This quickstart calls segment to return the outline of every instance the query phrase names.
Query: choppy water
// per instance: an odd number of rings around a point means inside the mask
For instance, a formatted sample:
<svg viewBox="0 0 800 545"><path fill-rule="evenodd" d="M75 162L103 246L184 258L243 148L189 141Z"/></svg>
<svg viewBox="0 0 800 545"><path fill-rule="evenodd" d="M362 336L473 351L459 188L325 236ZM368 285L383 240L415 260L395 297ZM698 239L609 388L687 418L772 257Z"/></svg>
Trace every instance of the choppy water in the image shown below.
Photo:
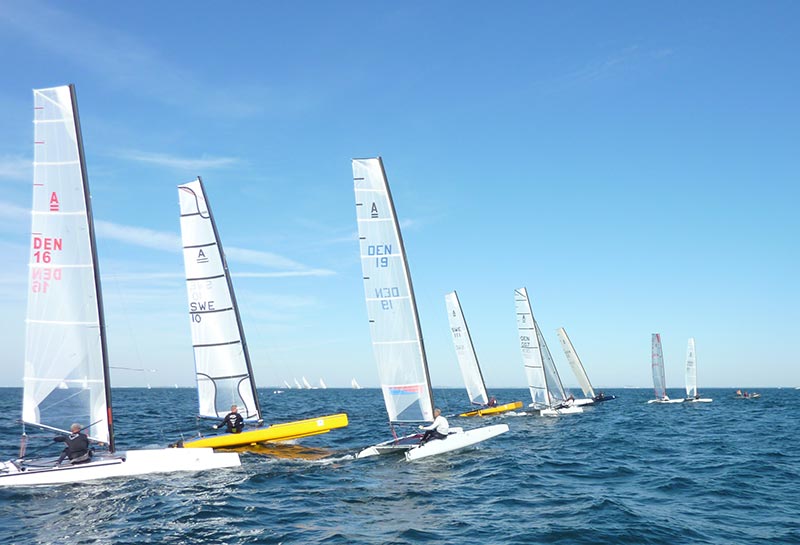
<svg viewBox="0 0 800 545"><path fill-rule="evenodd" d="M800 543L800 455L797 448L800 428L800 390L767 389L760 400L734 400L732 390L704 390L715 401L711 404L645 405L651 390L618 390L619 399L588 409L585 414L555 419L515 416L482 420L509 423L511 431L476 448L411 464L393 456L354 460L349 456L358 449L389 437L379 390L332 390L261 392L263 406L272 413L300 418L345 411L350 415L350 427L303 440L304 449L285 449L297 459L250 453L242 455L243 467L209 473L160 475L79 485L0 490L0 544L145 543L342 543L664 544ZM189 389L114 390L119 449L164 445L195 429L195 393ZM6 440L0 451L4 460L15 456L20 430L11 417L0 428ZM19 415L20 389L0 389L0 412ZM465 395L460 389L435 392L441 405L456 411ZM494 390L500 401L528 400L526 390ZM451 419L451 425L478 426L478 419Z"/></svg>

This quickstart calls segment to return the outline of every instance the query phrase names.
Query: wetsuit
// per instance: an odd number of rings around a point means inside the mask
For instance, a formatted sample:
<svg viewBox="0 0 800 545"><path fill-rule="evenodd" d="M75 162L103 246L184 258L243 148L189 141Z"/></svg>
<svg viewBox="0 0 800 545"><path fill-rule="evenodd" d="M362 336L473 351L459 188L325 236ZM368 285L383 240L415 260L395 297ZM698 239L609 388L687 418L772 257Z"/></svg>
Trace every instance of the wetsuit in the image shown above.
<svg viewBox="0 0 800 545"><path fill-rule="evenodd" d="M226 415L221 423L216 426L219 427L226 426L226 431L229 433L239 433L243 430L244 424L244 420L241 414L231 412Z"/></svg>
<svg viewBox="0 0 800 545"><path fill-rule="evenodd" d="M73 463L80 463L89 461L90 457L89 444L89 439L84 433L72 433L67 436L57 436L52 439L56 442L64 442L66 445L59 458L57 463L61 463L66 457Z"/></svg>

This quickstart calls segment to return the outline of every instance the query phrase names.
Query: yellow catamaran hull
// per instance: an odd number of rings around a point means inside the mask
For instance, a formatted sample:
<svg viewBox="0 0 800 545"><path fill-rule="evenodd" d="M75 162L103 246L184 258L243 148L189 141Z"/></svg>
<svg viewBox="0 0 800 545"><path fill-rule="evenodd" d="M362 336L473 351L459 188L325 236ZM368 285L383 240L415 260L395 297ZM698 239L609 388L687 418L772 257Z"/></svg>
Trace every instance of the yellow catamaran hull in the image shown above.
<svg viewBox="0 0 800 545"><path fill-rule="evenodd" d="M267 427L235 434L226 434L190 440L183 443L183 448L201 448L205 447L218 448L231 448L269 442L275 442L288 441L310 436L326 433L334 429L348 426L348 418L346 414L341 413L292 422L272 425Z"/></svg>
<svg viewBox="0 0 800 545"><path fill-rule="evenodd" d="M463 413L458 415L459 417L482 416L488 416L522 408L523 404L520 400L516 402L509 403L493 407L489 407Z"/></svg>

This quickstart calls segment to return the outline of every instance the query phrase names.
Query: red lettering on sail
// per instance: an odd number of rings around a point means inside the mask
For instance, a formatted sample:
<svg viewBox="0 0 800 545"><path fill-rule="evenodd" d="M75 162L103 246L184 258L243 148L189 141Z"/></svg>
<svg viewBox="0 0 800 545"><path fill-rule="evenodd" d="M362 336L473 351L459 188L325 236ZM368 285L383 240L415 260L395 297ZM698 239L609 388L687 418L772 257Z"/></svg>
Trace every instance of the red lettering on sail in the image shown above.
<svg viewBox="0 0 800 545"><path fill-rule="evenodd" d="M59 201L56 192L52 192L51 194L50 201L49 206L50 204L50 211L52 212L59 211L60 207Z"/></svg>
<svg viewBox="0 0 800 545"><path fill-rule="evenodd" d="M61 251L63 247L63 239L59 238L45 237L37 236L33 236L33 249L42 250Z"/></svg>

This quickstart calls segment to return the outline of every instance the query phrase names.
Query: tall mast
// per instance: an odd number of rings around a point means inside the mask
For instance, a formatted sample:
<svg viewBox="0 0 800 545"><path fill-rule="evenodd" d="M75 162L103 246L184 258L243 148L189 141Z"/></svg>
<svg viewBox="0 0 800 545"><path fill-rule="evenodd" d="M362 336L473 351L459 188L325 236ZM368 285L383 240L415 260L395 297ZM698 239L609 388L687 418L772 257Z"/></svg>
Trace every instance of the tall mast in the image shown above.
<svg viewBox="0 0 800 545"><path fill-rule="evenodd" d="M469 341L470 349L475 359L477 366L478 372L483 390L484 394L486 394L486 387L485 382L476 352L474 346L465 317L456 291L454 290L453 292L458 310L461 314L462 321L464 325L466 334Z"/></svg>
<svg viewBox="0 0 800 545"><path fill-rule="evenodd" d="M108 450L113 453L115 449L115 442L113 426L110 374L105 325L100 273L97 255L96 242L87 172L78 109L77 99L74 84L69 84L73 112L81 174L86 211L95 285L102 359L107 412L108 434Z"/></svg>
<svg viewBox="0 0 800 545"><path fill-rule="evenodd" d="M213 232L220 254L222 264L236 320L238 330L241 341L247 372L249 376L255 406L259 422L263 419L258 393L256 388L254 375L238 306L229 271L225 254L212 212L201 177L199 175L197 179L200 185L204 198L206 207Z"/></svg>

